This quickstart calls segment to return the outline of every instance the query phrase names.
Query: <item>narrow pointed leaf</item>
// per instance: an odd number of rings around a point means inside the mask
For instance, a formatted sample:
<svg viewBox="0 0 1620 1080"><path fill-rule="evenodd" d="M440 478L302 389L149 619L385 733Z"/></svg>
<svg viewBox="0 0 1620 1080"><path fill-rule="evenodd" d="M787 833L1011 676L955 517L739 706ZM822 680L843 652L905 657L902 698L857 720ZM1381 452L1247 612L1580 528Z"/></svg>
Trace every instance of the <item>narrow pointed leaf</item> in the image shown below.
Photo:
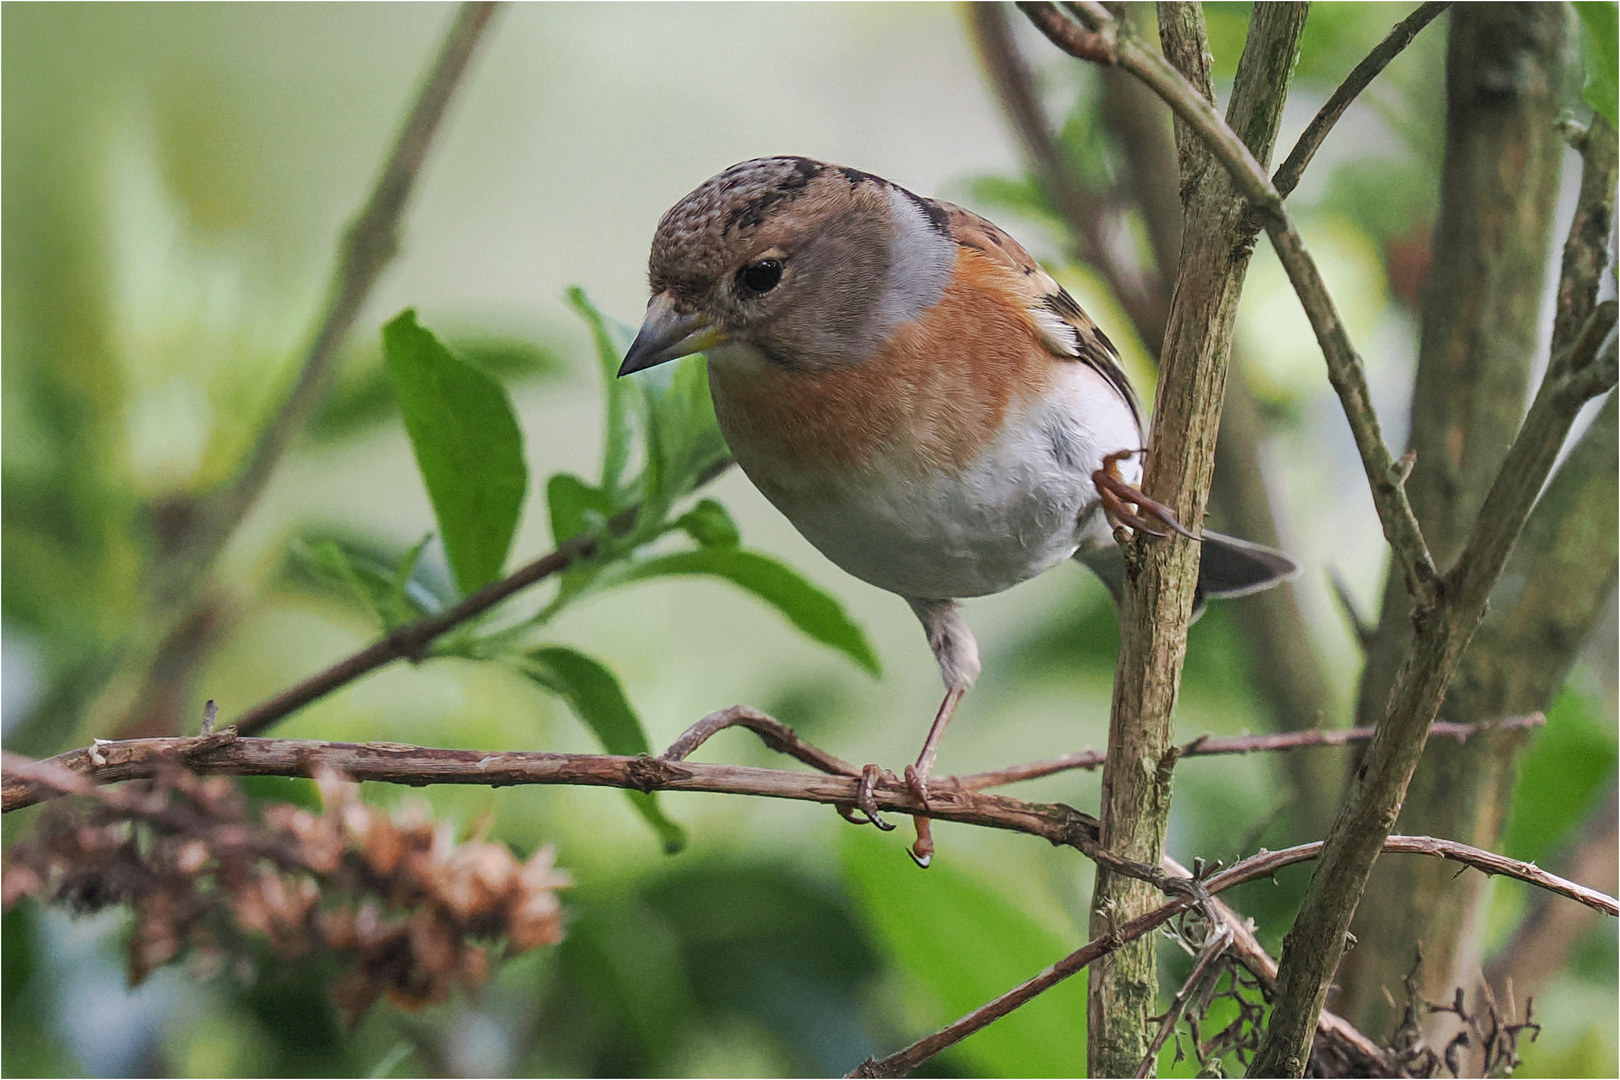
<svg viewBox="0 0 1620 1080"><path fill-rule="evenodd" d="M709 575L726 579L775 607L807 636L844 653L873 675L880 673L880 663L860 627L850 619L839 602L781 563L760 554L726 545L653 557L637 565L623 580L639 580L668 575Z"/></svg>
<svg viewBox="0 0 1620 1080"><path fill-rule="evenodd" d="M617 325L600 311L581 288L573 287L568 292L568 301L586 322L592 334L604 383L604 397L606 405L602 489L611 495L619 491L629 459L633 433L632 423L634 403L640 384L633 380L619 380L618 373L623 354L629 343L629 335L616 333Z"/></svg>
<svg viewBox="0 0 1620 1080"><path fill-rule="evenodd" d="M566 647L541 647L524 654L523 670L538 683L565 699L607 753L628 756L652 753L640 721L615 676L600 662ZM655 793L626 792L632 803L658 835L667 854L682 850L687 842L686 830L663 813Z"/></svg>

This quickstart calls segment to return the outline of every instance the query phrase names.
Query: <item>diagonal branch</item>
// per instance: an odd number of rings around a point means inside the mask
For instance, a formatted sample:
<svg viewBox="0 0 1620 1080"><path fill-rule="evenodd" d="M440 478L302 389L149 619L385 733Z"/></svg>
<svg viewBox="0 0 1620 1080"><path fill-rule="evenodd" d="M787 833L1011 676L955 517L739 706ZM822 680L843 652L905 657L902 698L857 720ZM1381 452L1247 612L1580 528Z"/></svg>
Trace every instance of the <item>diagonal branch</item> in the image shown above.
<svg viewBox="0 0 1620 1080"><path fill-rule="evenodd" d="M1051 3L1023 2L1018 5L1055 45L1082 59L1117 64L1149 85L1202 140L1228 172L1263 224L1307 314L1328 365L1329 379L1340 399L1356 443L1386 538L1403 566L1408 588L1421 607L1432 606L1438 596L1439 576L1403 487L1411 464L1396 461L1387 446L1372 401L1365 366L1348 337L1334 303L1266 171L1204 96L1161 56L1120 33L1120 24L1098 3L1077 3L1070 6L1089 22L1086 30L1069 20Z"/></svg>
<svg viewBox="0 0 1620 1080"><path fill-rule="evenodd" d="M1327 135L1360 93L1407 47L1420 31L1451 5L1448 0L1431 0L1421 5L1395 26L1382 42L1356 66L1317 113L1273 177L1273 185L1285 200L1292 192Z"/></svg>
<svg viewBox="0 0 1620 1080"><path fill-rule="evenodd" d="M239 715L232 724L241 735L255 735L302 708L374 670L400 659L421 660L435 639L478 616L521 591L563 571L596 553L599 545L595 536L582 535L481 589L447 609L398 628L381 639ZM638 503L620 512L607 522L612 535L625 535L634 524L640 508ZM716 464L693 485L703 487L731 466L729 457Z"/></svg>
<svg viewBox="0 0 1620 1080"><path fill-rule="evenodd" d="M1345 946L1345 933L1375 858L1399 810L1428 733L1460 657L1482 618L1486 599L1581 404L1615 385L1616 347L1605 341L1615 321L1613 302L1597 306L1574 342L1563 348L1555 341L1554 361L1465 549L1466 557L1445 581L1440 578L1403 488L1412 461L1392 462L1368 394L1365 373L1318 273L1269 179L1200 92L1169 64L1120 33L1120 23L1100 3L1080 2L1069 5L1089 28L1074 42L1075 30L1051 4L1024 4L1024 8L1055 42L1088 59L1119 63L1159 93L1231 174L1266 229L1313 326L1357 443L1385 534L1403 566L1417 632L1385 714L1327 842L1300 914L1285 941L1276 1010L1252 1069L1256 1075L1302 1075L1332 973ZM1596 117L1584 151L1595 158L1599 133L1608 136L1606 161L1614 158L1611 127ZM1601 191L1590 189L1584 176L1581 203L1613 205L1613 180Z"/></svg>
<svg viewBox="0 0 1620 1080"><path fill-rule="evenodd" d="M345 233L328 293L327 305L309 343L294 384L260 434L230 486L209 497L181 561L160 585L169 598L178 598L216 554L258 498L275 467L315 405L338 352L377 279L398 252L400 223L433 139L497 5L493 3L464 3L458 10L439 53L363 209Z"/></svg>

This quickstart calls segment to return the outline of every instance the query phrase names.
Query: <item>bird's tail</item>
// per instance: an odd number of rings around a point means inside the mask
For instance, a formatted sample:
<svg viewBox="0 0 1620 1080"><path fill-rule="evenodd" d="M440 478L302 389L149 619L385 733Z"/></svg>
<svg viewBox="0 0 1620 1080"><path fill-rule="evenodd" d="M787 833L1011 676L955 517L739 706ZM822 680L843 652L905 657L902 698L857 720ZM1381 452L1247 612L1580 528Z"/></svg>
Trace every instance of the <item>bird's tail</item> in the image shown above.
<svg viewBox="0 0 1620 1080"><path fill-rule="evenodd" d="M1298 565L1284 553L1268 547L1205 529L1202 535L1200 568L1194 613L1201 612L1205 599L1238 597L1269 588L1298 574ZM1076 558L1093 571L1108 589L1117 605L1122 598L1124 583L1123 551L1118 545L1109 543L1091 550L1078 552Z"/></svg>

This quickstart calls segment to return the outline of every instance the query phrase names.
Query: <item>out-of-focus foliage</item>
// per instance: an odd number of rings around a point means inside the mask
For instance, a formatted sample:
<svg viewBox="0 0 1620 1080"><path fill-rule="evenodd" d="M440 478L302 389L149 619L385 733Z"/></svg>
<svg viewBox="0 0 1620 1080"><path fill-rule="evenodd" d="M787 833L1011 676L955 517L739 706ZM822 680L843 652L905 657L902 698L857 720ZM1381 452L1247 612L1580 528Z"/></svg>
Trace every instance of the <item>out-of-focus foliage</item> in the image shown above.
<svg viewBox="0 0 1620 1080"><path fill-rule="evenodd" d="M1617 84L1620 55L1620 5L1610 0L1583 0L1574 4L1583 24L1582 46L1586 69L1583 96L1586 102L1609 119L1611 123L1620 123L1617 117Z"/></svg>
<svg viewBox="0 0 1620 1080"><path fill-rule="evenodd" d="M843 758L896 765L914 754L939 693L934 665L905 606L833 571L732 472L697 490L723 457L699 360L613 379L643 292L646 245L662 208L732 160L795 151L853 164L987 212L1042 256L1121 344L1146 390L1142 352L1035 183L1025 176L948 9L919 6L518 6L504 16L430 159L397 263L347 347L329 395L223 561L182 713L219 696L224 718L402 623L456 603L477 582L584 534L600 547L557 582L442 640L426 664L380 673L288 721L285 734L513 749L654 751L703 713L743 699L767 708ZM446 14L441 9L6 5L4 18L3 596L7 748L50 753L75 731L105 735L138 695L126 673L152 562L185 532L197 499L230 476L290 377L343 219L357 206ZM828 810L756 800L564 790L429 789L434 819L526 853L553 844L578 886L563 894L565 940L492 966L487 983L410 1014L379 1004L349 1032L325 992L339 974L331 957L257 954L250 975L198 982L169 966L128 990L121 956L132 927L113 912L77 921L24 899L4 916L0 1016L8 1072L224 1075L823 1075L892 1050L1036 972L1085 938L1087 888L1079 858L1021 838L942 826L935 868L918 873L895 840L857 832ZM1367 359L1392 444L1401 440L1442 148L1443 17L1377 80L1329 139L1290 204ZM1262 242L1240 312L1239 360L1267 405L1266 475L1301 563L1303 603L1342 704L1360 658L1323 579L1331 566L1370 610L1384 553L1350 443L1296 300ZM1104 745L1117 626L1103 591L1068 566L967 610L985 651L985 674L946 739L941 770L964 771ZM439 500L418 474L379 328L410 305L456 363L487 375L522 435L523 503L466 564ZM1549 859L1614 780L1613 662L1587 658L1524 763L1506 843L1512 853ZM1291 812L1278 760L1192 759L1178 766L1171 853L1228 858L1285 837ZM1616 1067L1613 924L1590 936L1536 1005L1548 1026L1518 1075L1611 1075ZM1084 1054L1084 976L927 1066L931 1075L1071 1073ZM1192 630L1178 721L1185 737L1259 727L1247 673L1260 669L1218 604ZM1336 83L1412 5L1313 4L1282 136L1285 146ZM1119 157L1098 117L1097 75L1020 30L1068 160L1089 179L1112 177ZM1275 948L1310 870L1301 866L1229 896ZM1248 4L1210 4L1208 19L1223 101L1247 30ZM1094 807L1097 778L1068 773L1018 792ZM253 799L320 807L307 781L244 781ZM704 747L714 760L782 764L741 732ZM399 818L401 792L365 784L363 805ZM1148 263L1140 222L1125 221L1117 241ZM1178 986L1191 961L1166 948L1163 986ZM1502 889L1492 918L1507 928L1524 902ZM32 810L3 822L8 846L41 815Z"/></svg>
<svg viewBox="0 0 1620 1080"><path fill-rule="evenodd" d="M265 803L256 819L234 782L225 777L201 779L177 768L157 779L78 806L71 800L49 804L32 832L7 850L3 901L8 912L25 897L85 916L127 904L133 917L127 948L130 985L139 985L159 966L183 960L193 978L208 980L225 974L250 983L263 948L278 959L313 954L336 962L341 971L332 985L332 1000L351 1028L380 998L412 1011L484 982L490 966L486 943L501 942L508 957L562 940L562 910L556 894L570 879L553 868L554 852L544 847L520 863L506 845L471 838L458 842L449 823L436 823L423 803L395 817L361 802L355 785L328 771L315 777L325 805L319 814L283 802Z"/></svg>

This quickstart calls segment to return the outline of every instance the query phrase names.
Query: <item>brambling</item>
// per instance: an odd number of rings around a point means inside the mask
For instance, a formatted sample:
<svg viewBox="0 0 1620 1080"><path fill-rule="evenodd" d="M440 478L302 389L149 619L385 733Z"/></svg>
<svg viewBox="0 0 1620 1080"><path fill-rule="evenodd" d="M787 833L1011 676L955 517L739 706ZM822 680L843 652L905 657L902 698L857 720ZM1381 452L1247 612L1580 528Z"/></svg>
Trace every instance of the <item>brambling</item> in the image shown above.
<svg viewBox="0 0 1620 1080"><path fill-rule="evenodd" d="M960 699L980 672L979 652L956 601L1003 591L1074 556L1097 572L1117 598L1123 586L1122 529L1190 534L1168 510L1139 492L1144 441L1140 410L1112 343L1066 291L1006 233L976 214L857 170L798 157L772 157L737 163L673 205L657 226L650 254L651 301L619 376L698 352L705 353L716 417L735 459L754 484L820 552L854 576L905 598L922 623L948 689L906 783L922 806L941 737ZM1236 596L1270 586L1297 571L1291 559L1270 549L1204 530L1199 586L1202 597ZM926 816L918 815L913 858L926 867L933 851ZM859 804L868 819L882 826L871 794L879 769L866 767Z"/></svg>

